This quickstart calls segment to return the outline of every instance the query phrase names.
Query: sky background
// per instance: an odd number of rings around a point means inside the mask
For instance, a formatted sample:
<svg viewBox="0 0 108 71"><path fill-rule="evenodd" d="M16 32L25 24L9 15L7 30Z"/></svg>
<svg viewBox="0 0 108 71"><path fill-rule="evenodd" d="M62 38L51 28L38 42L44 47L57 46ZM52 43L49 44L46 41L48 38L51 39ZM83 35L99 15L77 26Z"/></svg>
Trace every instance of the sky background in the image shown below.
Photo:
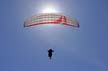
<svg viewBox="0 0 108 71"><path fill-rule="evenodd" d="M0 71L108 71L108 1L106 0L0 0ZM52 4L59 8L60 12L64 14L69 16L76 17L80 24L80 28L76 28L68 26L58 25L52 25L54 26L46 25L42 25L26 28L23 27L23 24L26 19L38 13L43 9L44 5L49 5L47 4ZM51 48L55 51L51 61L47 56L47 51L50 47Z"/></svg>

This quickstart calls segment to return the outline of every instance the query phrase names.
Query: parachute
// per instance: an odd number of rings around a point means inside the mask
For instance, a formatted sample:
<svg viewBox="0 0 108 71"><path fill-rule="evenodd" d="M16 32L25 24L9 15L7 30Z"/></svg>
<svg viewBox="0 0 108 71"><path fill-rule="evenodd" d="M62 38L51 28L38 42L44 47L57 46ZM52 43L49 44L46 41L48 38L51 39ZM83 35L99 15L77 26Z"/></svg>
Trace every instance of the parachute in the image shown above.
<svg viewBox="0 0 108 71"><path fill-rule="evenodd" d="M74 18L69 18L61 14L53 13L43 13L41 14L35 15L30 18L27 19L24 23L24 27L28 27L33 26L44 24L58 24L70 26L75 27L79 27L79 25L78 21Z"/></svg>

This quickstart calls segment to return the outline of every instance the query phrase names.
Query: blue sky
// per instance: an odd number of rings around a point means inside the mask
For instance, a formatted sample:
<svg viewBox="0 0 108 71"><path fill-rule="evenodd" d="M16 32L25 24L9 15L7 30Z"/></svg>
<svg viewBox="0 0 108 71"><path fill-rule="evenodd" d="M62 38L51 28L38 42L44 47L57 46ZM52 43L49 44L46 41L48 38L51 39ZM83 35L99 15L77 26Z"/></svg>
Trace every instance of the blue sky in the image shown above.
<svg viewBox="0 0 108 71"><path fill-rule="evenodd" d="M108 1L106 0L0 0L0 71L108 71L108 30L108 13L108 5ZM36 14L41 10L41 6L43 6L47 4L53 4L59 7L60 11L66 15L71 16L73 16L77 18L80 24L80 28L75 28L67 26L59 25L50 26L46 25L34 26L35 27L25 28L24 29L23 24L26 18L31 17L31 16ZM55 52L54 53L52 60L49 60L47 56L47 51L49 48L53 48Z"/></svg>

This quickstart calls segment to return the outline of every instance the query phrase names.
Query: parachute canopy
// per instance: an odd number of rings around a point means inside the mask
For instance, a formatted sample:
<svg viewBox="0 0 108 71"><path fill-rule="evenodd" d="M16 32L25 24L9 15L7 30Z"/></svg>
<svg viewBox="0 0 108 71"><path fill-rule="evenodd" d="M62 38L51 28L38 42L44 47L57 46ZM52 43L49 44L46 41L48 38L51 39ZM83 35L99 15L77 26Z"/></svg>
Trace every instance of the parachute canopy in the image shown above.
<svg viewBox="0 0 108 71"><path fill-rule="evenodd" d="M58 24L71 26L75 27L79 27L79 25L78 21L74 18L69 18L61 14L53 13L43 13L41 14L32 16L31 18L27 19L24 23L24 27L37 26L35 25L46 24Z"/></svg>

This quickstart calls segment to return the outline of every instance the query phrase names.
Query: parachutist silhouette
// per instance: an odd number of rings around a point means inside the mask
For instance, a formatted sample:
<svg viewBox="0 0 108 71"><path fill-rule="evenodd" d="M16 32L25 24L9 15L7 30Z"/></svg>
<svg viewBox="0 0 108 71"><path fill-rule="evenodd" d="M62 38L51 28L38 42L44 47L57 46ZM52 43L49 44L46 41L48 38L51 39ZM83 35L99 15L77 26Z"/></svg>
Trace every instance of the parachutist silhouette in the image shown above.
<svg viewBox="0 0 108 71"><path fill-rule="evenodd" d="M50 49L48 51L48 56L51 60L52 56L52 52L54 52L54 50Z"/></svg>

